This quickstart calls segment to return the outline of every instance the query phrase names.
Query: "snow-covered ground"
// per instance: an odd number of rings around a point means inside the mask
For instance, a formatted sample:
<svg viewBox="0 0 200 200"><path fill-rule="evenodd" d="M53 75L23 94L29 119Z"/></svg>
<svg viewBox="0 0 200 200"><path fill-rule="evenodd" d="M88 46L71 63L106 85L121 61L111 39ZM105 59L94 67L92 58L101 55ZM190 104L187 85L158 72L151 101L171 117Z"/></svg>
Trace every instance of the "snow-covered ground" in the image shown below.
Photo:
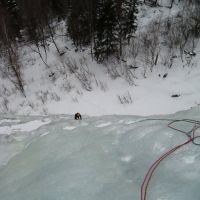
<svg viewBox="0 0 200 200"><path fill-rule="evenodd" d="M140 121L146 118L134 116L111 116L91 117L83 116L83 121L74 121L72 116L59 115L46 117L0 116L0 200L64 200L68 199L79 200L122 200L140 200L140 188L145 175L151 164L165 152L171 148L187 140L187 137L167 127L168 121ZM163 161L155 172L148 188L147 197L148 200L200 200L200 195L199 189L200 181L200 146L196 146L192 144L188 144ZM198 106L188 111L183 111L173 115L163 116L153 116L149 118L170 119L178 119L187 118L199 120L200 116ZM191 129L191 124L182 122L181 126L176 124L174 125L184 130ZM9 127L9 131L4 131Z"/></svg>
<svg viewBox="0 0 200 200"><path fill-rule="evenodd" d="M107 67L102 64L98 64L91 58L90 49L86 48L81 52L75 52L72 42L65 37L60 37L54 38L61 51L65 52L64 56L59 57L53 44L49 41L49 49L47 59L43 56L49 66L45 66L37 53L32 50L37 50L34 46L28 44L20 48L20 61L23 66L23 75L26 98L21 95L6 78L2 76L0 80L0 113L10 113L24 115L63 114L73 114L77 112L92 116L110 115L114 114L125 115L140 115L144 116L156 114L167 114L191 108L200 104L200 68L199 64L200 58L200 46L197 41L195 51L197 55L193 57L188 67L185 55L182 62L178 52L176 52L176 56L173 61L173 65L171 69L163 65L163 57L160 56L158 63L154 68L152 73L148 68L145 79L143 75L146 66L142 60L137 62L137 69L129 69L128 74L126 72L128 65L133 65L134 61L131 55L126 55L127 65L116 63L111 60L107 63ZM138 19L138 34L145 31L145 27L153 20L158 19L161 21L170 16L176 15L181 9L181 3L175 3L172 9L161 7L152 8L144 5L140 8ZM61 24L58 28L57 33L64 34L64 30L65 24ZM158 1L162 5L166 5L171 1ZM172 98L171 95L181 95L177 98ZM167 72L167 78L163 77ZM131 71L133 76L129 77Z"/></svg>

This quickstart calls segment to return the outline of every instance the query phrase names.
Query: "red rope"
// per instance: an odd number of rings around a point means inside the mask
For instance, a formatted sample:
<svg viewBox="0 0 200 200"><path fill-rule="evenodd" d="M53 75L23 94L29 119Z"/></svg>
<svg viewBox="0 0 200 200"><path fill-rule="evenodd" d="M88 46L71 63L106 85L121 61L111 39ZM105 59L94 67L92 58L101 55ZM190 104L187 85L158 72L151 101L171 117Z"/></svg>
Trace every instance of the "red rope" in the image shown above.
<svg viewBox="0 0 200 200"><path fill-rule="evenodd" d="M193 124L195 123L190 121L184 120L177 120L168 124L168 127L172 129L182 133L188 137L188 140L185 142L181 144L180 144L173 148L168 151L161 156L151 165L148 171L145 176L145 177L141 186L141 200L146 200L148 185L149 187L149 183L156 169L163 160L179 149L184 146L192 142L195 137L195 132L199 127L194 128L189 132L192 132L192 137L187 135L189 134L188 133L176 128L172 127L171 125L176 122L184 121L189 123L193 123Z"/></svg>

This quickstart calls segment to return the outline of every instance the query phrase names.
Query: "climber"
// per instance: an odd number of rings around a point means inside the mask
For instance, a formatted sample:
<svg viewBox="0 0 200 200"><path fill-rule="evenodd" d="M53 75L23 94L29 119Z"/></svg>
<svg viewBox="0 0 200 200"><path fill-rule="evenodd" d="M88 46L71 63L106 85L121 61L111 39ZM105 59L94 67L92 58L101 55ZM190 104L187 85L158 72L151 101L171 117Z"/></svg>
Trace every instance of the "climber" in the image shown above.
<svg viewBox="0 0 200 200"><path fill-rule="evenodd" d="M82 117L80 113L76 113L74 117L75 120L82 120Z"/></svg>

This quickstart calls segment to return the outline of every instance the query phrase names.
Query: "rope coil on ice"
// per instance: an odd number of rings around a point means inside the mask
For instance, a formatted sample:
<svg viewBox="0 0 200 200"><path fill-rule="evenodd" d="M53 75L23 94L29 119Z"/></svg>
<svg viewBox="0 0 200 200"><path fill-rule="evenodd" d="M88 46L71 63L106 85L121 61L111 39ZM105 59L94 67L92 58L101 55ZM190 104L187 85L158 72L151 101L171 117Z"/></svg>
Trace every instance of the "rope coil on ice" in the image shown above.
<svg viewBox="0 0 200 200"><path fill-rule="evenodd" d="M187 119L176 120L170 119L145 119L140 121L140 122L145 121L159 121L157 120L166 121L170 121L170 123L168 123L168 127L174 130L184 134L186 137L187 135L188 140L185 142L176 146L165 153L156 160L150 167L148 171L145 176L145 177L141 186L141 200L146 200L147 192L148 187L151 179L156 169L163 160L179 149L188 144L192 142L195 146L196 145L200 146L200 140L198 143L197 141L200 137L200 136L196 135L196 131L200 128L200 121ZM193 126L193 128L189 131L188 132L174 127L173 125L176 123L181 123L179 122L184 122L191 123Z"/></svg>

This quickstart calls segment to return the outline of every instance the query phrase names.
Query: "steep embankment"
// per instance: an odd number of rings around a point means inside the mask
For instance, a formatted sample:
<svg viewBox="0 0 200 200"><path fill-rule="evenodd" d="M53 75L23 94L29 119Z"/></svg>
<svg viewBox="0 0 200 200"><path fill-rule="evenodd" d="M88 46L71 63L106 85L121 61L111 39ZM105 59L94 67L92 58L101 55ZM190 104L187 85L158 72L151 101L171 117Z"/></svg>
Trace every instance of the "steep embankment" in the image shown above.
<svg viewBox="0 0 200 200"><path fill-rule="evenodd" d="M130 114L139 115L165 114L187 109L200 104L200 88L199 84L200 78L200 69L199 65L200 55L200 46L197 39L193 40L195 44L195 48L191 48L190 42L184 49L187 51L180 56L180 49L170 49L169 46L173 40L181 37L179 29L170 30L166 30L166 19L168 25L173 21L179 20L177 12L184 13L183 4L178 2L174 4L172 9L166 8L164 4L160 7L153 8L146 5L141 5L139 9L138 20L138 29L136 33L136 39L132 41L130 45L124 48L123 59L119 62L113 58L103 64L98 64L91 58L90 49L86 48L77 52L73 46L71 41L64 36L59 36L64 34L65 26L64 22L59 24L57 30L56 42L61 52L65 53L61 56L58 55L54 45L49 41L49 50L46 58L43 51L41 50L42 55L47 65L42 62L37 49L34 45L28 44L23 45L20 49L20 61L23 67L22 72L26 97L25 99L13 86L3 73L1 74L0 85L0 113L32 114L72 114L78 111L88 115ZM170 38L169 33L178 33ZM196 55L189 55L194 51ZM171 27L176 27L174 23Z"/></svg>

